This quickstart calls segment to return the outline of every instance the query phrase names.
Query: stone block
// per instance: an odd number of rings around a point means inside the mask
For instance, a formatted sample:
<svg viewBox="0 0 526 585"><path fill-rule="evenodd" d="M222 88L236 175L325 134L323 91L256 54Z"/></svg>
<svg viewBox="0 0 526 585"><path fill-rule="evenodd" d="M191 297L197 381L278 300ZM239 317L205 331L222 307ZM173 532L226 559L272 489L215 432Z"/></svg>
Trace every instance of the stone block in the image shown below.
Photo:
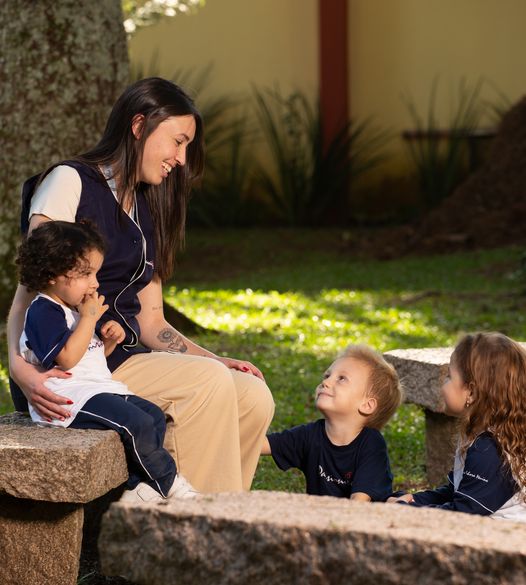
<svg viewBox="0 0 526 585"><path fill-rule="evenodd" d="M333 498L269 492L253 492L238 494L217 494L196 499L165 502L155 505L113 504L103 519L99 545L103 572L107 575L121 575L139 585L195 585L199 584L230 585L281 585L285 584L338 585L344 583L366 585L425 585L449 583L486 585L507 584L524 585L526 572L526 526L482 517L396 504L371 504Z"/></svg>
<svg viewBox="0 0 526 585"><path fill-rule="evenodd" d="M85 503L95 499L127 480L128 474L123 446L117 434L112 431L80 430L37 426L26 416L16 413L0 416L0 491L16 497L53 502Z"/></svg>
<svg viewBox="0 0 526 585"><path fill-rule="evenodd" d="M405 401L417 404L434 412L443 413L445 408L444 402L442 397L441 388L448 369L449 361L453 348L424 348L422 349L411 349L395 350L384 353L385 359L395 367L403 384L405 392Z"/></svg>
<svg viewBox="0 0 526 585"><path fill-rule="evenodd" d="M426 470L426 474L430 486L436 486L446 483L448 473L453 467L454 458L458 437L458 429L459 423L458 419L425 409Z"/></svg>
<svg viewBox="0 0 526 585"><path fill-rule="evenodd" d="M82 538L83 506L78 504L53 503L33 501L15 498L7 495L0 495L0 584L5 585L75 585L77 581Z"/></svg>

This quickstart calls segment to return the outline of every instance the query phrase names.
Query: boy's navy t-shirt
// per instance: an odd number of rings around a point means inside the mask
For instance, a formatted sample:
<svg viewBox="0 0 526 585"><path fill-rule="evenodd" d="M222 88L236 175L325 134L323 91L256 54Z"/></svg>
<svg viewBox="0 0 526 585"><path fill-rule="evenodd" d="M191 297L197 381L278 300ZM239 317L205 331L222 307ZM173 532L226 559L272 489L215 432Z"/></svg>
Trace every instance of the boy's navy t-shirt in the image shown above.
<svg viewBox="0 0 526 585"><path fill-rule="evenodd" d="M331 443L325 431L325 420L321 419L314 422L292 428L281 432L268 435L272 457L280 469L286 470L292 467L300 469L306 477L306 493L313 495L325 495L349 498L351 494L358 492L366 493L374 501L384 501L392 492L392 478L385 440L378 430L365 427L349 445L337 446Z"/></svg>

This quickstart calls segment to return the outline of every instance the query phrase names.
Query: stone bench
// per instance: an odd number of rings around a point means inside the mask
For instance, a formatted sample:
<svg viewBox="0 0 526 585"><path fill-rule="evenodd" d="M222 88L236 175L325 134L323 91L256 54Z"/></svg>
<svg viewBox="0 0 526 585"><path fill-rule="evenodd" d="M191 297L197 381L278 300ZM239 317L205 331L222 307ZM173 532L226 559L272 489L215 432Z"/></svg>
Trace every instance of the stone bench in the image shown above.
<svg viewBox="0 0 526 585"><path fill-rule="evenodd" d="M526 525L428 508L417 509L398 504L372 504L333 498L271 492L252 492L239 494L218 494L197 499L165 502L158 505L114 503L103 517L99 545L103 574L120 575L139 585L247 585L271 585L296 584L323 585L354 583L364 585L449 584L466 585L524 584L526 577Z"/></svg>
<svg viewBox="0 0 526 585"><path fill-rule="evenodd" d="M102 431L39 427L24 415L15 413L0 416L0 581L3 585L74 585L77 581L84 523L84 505L100 497L127 480L128 475L124 451L118 435L111 431Z"/></svg>
<svg viewBox="0 0 526 585"><path fill-rule="evenodd" d="M416 404L424 408L426 436L426 471L428 480L432 486L444 482L447 474L452 467L456 443L458 420L445 414L445 406L442 395L441 388L448 370L449 361L453 348L425 348L423 349L406 349L389 351L384 354L385 359L394 366L404 386L406 402Z"/></svg>

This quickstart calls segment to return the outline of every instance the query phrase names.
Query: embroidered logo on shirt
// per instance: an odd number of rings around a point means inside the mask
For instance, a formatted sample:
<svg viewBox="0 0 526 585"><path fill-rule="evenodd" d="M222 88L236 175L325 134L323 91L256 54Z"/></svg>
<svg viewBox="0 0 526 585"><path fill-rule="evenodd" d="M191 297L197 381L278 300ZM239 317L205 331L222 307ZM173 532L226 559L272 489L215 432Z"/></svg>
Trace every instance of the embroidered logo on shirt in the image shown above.
<svg viewBox="0 0 526 585"><path fill-rule="evenodd" d="M483 482L488 483L489 480L477 474L475 474L467 470L464 470L464 475L468 476L469 477L474 478Z"/></svg>
<svg viewBox="0 0 526 585"><path fill-rule="evenodd" d="M350 485L351 483L349 479L344 480L339 478L337 478L331 475L326 473L321 465L319 465L318 473L321 478L325 479L326 482L330 483L334 483L338 485Z"/></svg>

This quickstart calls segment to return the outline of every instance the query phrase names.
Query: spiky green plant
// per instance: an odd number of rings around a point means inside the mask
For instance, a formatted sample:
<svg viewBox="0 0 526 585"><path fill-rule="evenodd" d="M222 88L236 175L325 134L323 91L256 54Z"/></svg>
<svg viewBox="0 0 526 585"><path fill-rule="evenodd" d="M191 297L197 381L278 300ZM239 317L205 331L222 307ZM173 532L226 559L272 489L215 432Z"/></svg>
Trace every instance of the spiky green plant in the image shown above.
<svg viewBox="0 0 526 585"><path fill-rule="evenodd" d="M404 101L416 131L410 135L406 135L410 154L416 166L422 196L426 207L430 208L435 206L452 192L455 186L465 177L467 170L467 149L466 138L477 128L485 109L480 100L480 94L483 83L482 79L471 87L463 78L459 84L456 98L446 132L440 129L436 114L436 104L438 96L438 78L435 78L432 84L425 121L421 116L413 99L404 96Z"/></svg>
<svg viewBox="0 0 526 585"><path fill-rule="evenodd" d="M337 216L338 223L346 220L349 212L349 187L352 180L379 162L382 158L380 150L387 138L387 134L372 127L369 119L360 123L348 122L326 148L323 142L323 122L319 105L313 107L303 92L297 91L285 97L278 89L254 89L257 117L270 154L271 166L260 164L258 172L258 180L272 203L275 213L281 222L290 225L320 225Z"/></svg>

